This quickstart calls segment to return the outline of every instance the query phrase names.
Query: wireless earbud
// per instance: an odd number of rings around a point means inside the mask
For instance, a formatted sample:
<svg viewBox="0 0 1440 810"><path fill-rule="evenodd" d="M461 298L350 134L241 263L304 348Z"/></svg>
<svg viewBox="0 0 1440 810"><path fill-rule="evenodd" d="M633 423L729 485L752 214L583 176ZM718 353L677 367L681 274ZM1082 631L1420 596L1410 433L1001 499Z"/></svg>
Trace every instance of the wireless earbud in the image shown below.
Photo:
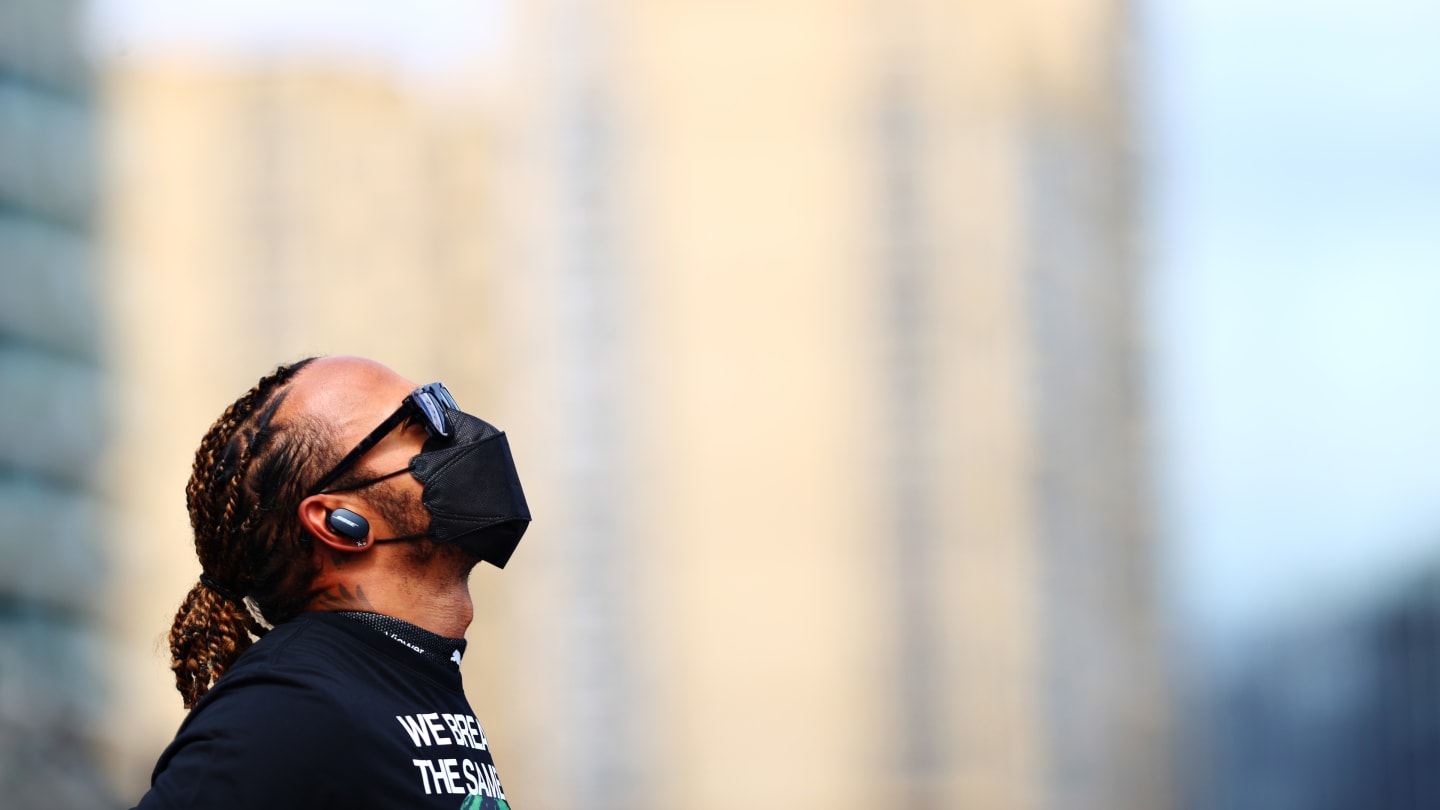
<svg viewBox="0 0 1440 810"><path fill-rule="evenodd" d="M356 541L363 545L364 540L368 537L370 529L367 519L349 509L337 508L327 514L327 525L333 532Z"/></svg>

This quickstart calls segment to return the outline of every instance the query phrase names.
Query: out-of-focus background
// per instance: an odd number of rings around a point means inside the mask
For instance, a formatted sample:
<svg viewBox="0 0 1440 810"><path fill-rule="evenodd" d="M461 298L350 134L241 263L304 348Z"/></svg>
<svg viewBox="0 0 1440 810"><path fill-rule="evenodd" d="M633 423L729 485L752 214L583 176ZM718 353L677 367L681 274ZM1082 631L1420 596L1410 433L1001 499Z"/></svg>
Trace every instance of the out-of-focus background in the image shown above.
<svg viewBox="0 0 1440 810"><path fill-rule="evenodd" d="M368 354L420 382L443 378L465 407L508 430L536 520L508 569L478 569L466 680L512 801L525 808L1283 809L1440 807L1440 374L1430 356L1440 330L1440 4L1252 0L767 2L524 0L190 3L170 0L0 0L0 801L6 808L125 808L144 792L151 765L182 717L163 637L196 573L182 493L196 443L219 411L277 363L313 354Z"/></svg>

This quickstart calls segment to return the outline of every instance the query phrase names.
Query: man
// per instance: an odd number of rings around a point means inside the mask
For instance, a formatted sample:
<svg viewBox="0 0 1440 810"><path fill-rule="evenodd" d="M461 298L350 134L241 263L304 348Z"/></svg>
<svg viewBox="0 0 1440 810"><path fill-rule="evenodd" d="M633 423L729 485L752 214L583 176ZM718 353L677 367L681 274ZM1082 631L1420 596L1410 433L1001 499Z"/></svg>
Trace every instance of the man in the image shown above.
<svg viewBox="0 0 1440 810"><path fill-rule="evenodd" d="M486 739L461 689L459 666L472 613L467 576L479 560L503 568L531 519L503 432L459 409L442 384L418 387L377 362L337 356L282 366L228 408L202 440L186 494L202 574L178 611L169 637L178 688L190 713L158 763L139 808L509 808Z"/></svg>

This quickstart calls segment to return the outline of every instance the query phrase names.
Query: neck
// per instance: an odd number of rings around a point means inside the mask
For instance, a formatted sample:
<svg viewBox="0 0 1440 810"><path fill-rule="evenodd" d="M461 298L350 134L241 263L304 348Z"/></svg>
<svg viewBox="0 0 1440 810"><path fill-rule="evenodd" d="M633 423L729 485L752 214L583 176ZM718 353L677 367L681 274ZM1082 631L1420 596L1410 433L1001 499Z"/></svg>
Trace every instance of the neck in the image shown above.
<svg viewBox="0 0 1440 810"><path fill-rule="evenodd" d="M468 586L468 574L474 563L464 564L458 568L445 560L432 558L419 563L400 554L377 550L363 556L365 560L354 560L352 555L342 555L340 560L326 559L315 581L315 591L307 609L323 611L362 611L392 616L447 638L462 638L473 618L473 605Z"/></svg>

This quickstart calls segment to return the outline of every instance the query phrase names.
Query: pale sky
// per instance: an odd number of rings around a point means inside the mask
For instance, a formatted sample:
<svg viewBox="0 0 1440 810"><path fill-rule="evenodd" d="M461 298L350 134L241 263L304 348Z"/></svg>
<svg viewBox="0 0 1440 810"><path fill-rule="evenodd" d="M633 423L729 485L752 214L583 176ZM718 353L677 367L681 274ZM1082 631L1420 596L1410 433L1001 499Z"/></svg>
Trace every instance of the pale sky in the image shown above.
<svg viewBox="0 0 1440 810"><path fill-rule="evenodd" d="M128 51L160 45L184 45L223 55L241 55L270 52L301 52L341 58L379 60L395 70L422 80L462 65L482 64L504 47L507 0L247 0L219 0L204 2L181 0L91 0L91 43L100 57L123 57Z"/></svg>
<svg viewBox="0 0 1440 810"><path fill-rule="evenodd" d="M1440 46L1440 3L1424 0L1138 0L1140 70L1149 258L1148 316L1156 350L1151 359L1165 585L1184 627L1200 639L1225 641L1274 620L1359 599L1421 561L1440 562L1440 364L1431 356L1440 343ZM176 0L97 0L91 42L103 59L162 43L188 42L219 53L300 49L383 60L419 77L485 59L503 48L506 0L280 0L206 4Z"/></svg>
<svg viewBox="0 0 1440 810"><path fill-rule="evenodd" d="M1440 4L1411 0L1360 3L1287 0L1147 0L1149 129L1152 155L1152 323L1162 346L1153 366L1164 441L1162 459L1171 543L1168 569L1184 614L1212 636L1263 626L1267 615L1322 611L1384 588L1410 566L1440 563L1440 366L1433 357L1440 342L1440 43Z"/></svg>

